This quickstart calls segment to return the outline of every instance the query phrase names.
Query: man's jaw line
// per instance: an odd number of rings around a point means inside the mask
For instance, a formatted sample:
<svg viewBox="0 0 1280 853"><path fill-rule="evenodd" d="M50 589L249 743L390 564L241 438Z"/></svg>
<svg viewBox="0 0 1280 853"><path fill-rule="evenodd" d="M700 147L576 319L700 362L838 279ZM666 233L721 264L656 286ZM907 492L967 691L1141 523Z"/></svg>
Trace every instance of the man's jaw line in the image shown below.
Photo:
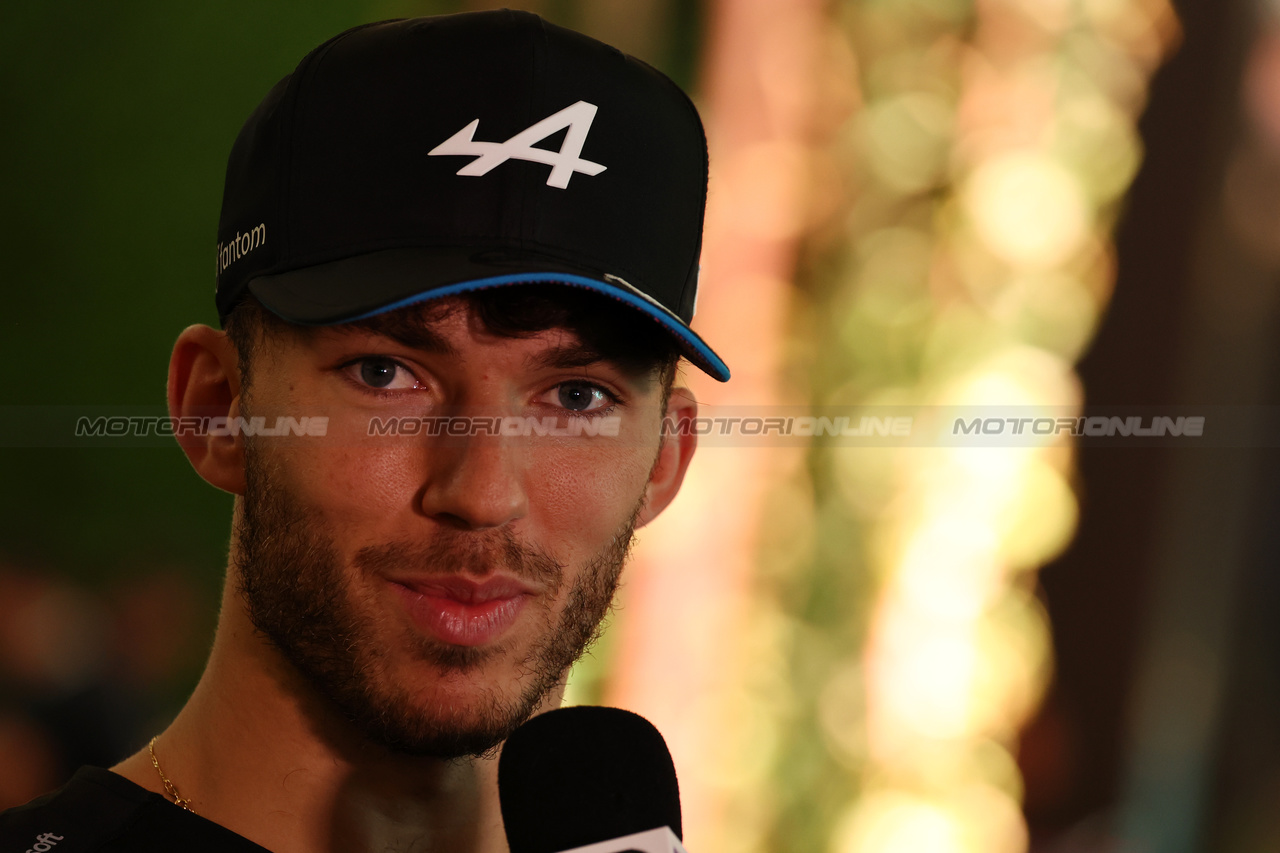
<svg viewBox="0 0 1280 853"><path fill-rule="evenodd" d="M418 535L343 549L332 539L332 527L288 490L287 481L258 453L246 452L247 488L235 533L235 565L251 621L269 637L275 650L308 684L302 695L327 700L322 719L336 711L348 731L398 754L435 758L478 757L498 746L510 729L547 704L607 613L640 507L640 499L608 543L578 566L572 586L564 565L549 551L516 535L511 529L434 529L425 541ZM408 618L396 618L385 609L398 597Z"/></svg>

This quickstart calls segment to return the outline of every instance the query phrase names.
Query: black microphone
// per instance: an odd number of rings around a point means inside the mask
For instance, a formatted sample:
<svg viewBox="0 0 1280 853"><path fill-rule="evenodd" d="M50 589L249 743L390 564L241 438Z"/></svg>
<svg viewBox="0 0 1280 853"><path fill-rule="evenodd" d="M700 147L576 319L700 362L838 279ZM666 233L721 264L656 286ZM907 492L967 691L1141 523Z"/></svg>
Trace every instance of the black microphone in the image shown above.
<svg viewBox="0 0 1280 853"><path fill-rule="evenodd" d="M642 716L616 708L577 706L552 711L529 719L506 740L499 761L498 776L501 811L511 853L565 853L583 848L582 853L610 853L614 851L683 851L678 783L672 758L659 731Z"/></svg>

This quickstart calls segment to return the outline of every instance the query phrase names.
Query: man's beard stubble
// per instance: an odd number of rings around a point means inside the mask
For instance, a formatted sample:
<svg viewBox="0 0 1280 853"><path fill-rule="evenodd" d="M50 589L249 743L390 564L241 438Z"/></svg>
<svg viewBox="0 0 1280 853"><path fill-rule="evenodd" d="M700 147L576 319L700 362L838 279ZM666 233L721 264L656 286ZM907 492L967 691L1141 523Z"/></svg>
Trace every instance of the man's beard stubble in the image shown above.
<svg viewBox="0 0 1280 853"><path fill-rule="evenodd" d="M245 492L236 522L232 558L250 620L323 697L329 699L365 739L396 752L446 758L487 754L529 716L597 636L611 605L631 543L641 502L605 548L588 560L573 585L558 623L537 640L517 666L526 679L523 694L509 698L487 689L474 716L459 715L454 708L424 706L389 674L385 652L370 629L379 616L371 599L362 611L354 598L356 587L344 575L337 550L314 514L308 513L272 474L253 437L245 439ZM353 570L366 578L397 567L411 575L482 574L496 567L536 584L544 591L532 604L550 615L550 602L564 584L564 567L546 552L517 541L507 530L462 531L440 528L427 548L392 543L362 548L353 559ZM482 674L486 661L512 652L503 642L487 647L454 646L414 633L408 653L447 672Z"/></svg>

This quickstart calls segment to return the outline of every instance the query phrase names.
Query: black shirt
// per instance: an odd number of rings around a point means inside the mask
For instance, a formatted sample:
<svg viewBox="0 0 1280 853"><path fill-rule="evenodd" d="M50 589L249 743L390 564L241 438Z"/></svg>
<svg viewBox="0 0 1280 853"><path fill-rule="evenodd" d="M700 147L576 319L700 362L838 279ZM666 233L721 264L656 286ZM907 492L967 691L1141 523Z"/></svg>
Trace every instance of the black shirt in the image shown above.
<svg viewBox="0 0 1280 853"><path fill-rule="evenodd" d="M106 769L85 766L62 789L0 814L0 853L180 853L268 853L266 849L213 822L192 813Z"/></svg>

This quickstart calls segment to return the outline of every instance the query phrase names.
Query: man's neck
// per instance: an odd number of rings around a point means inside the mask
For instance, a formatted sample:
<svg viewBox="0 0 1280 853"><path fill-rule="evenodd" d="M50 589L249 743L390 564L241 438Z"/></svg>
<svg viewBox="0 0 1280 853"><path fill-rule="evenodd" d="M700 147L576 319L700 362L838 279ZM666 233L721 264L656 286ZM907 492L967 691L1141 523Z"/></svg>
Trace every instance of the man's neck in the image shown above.
<svg viewBox="0 0 1280 853"><path fill-rule="evenodd" d="M497 758L446 760L397 755L364 740L303 679L252 626L232 594L224 598L222 614L209 664L190 700L156 744L156 754L165 775L197 813L276 853L357 853L401 849L506 853L506 843L497 799ZM149 790L165 794L160 776L145 748L112 769Z"/></svg>

